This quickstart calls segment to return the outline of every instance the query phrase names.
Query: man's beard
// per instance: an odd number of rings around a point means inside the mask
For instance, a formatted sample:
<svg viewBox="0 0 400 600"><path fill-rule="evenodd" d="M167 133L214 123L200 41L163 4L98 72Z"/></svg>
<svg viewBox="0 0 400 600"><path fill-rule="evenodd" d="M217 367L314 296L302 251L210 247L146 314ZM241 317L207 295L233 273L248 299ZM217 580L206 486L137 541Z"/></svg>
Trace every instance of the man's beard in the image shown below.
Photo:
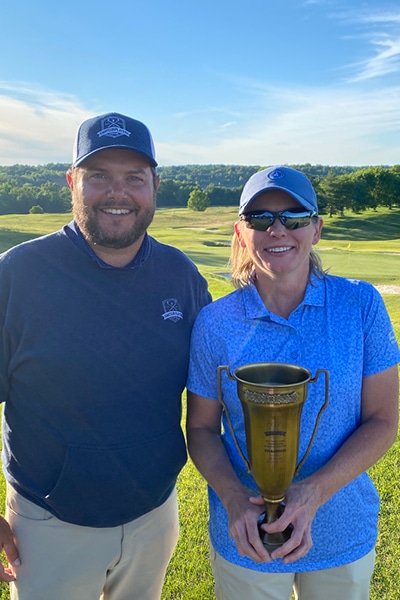
<svg viewBox="0 0 400 600"><path fill-rule="evenodd" d="M93 244L108 248L121 249L129 247L142 237L147 230L153 219L155 211L155 197L152 205L145 209L135 210L136 216L135 221L130 230L122 233L109 234L99 225L99 221L97 215L100 210L96 208L89 208L85 206L78 200L73 199L72 204L73 212L76 223L87 241ZM119 204L118 208L123 208Z"/></svg>

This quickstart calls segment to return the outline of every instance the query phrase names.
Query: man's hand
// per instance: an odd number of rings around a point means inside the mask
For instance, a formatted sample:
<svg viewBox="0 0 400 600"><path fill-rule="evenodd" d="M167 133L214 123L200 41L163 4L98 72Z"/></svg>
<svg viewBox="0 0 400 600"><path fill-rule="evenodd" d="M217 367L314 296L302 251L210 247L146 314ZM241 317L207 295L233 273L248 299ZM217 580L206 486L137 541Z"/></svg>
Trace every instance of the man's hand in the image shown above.
<svg viewBox="0 0 400 600"><path fill-rule="evenodd" d="M7 521L2 517L0 517L0 543L1 549L5 552L9 565L0 564L0 581L10 582L15 580L16 578L15 568L21 565L19 557L18 549L17 549L12 531Z"/></svg>

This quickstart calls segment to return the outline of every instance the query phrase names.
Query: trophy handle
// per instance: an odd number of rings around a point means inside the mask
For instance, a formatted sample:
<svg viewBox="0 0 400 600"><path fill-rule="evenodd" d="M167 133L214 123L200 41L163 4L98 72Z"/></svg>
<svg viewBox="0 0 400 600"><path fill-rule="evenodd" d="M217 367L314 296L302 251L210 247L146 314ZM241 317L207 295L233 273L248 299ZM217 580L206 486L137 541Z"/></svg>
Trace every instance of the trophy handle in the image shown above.
<svg viewBox="0 0 400 600"><path fill-rule="evenodd" d="M306 451L302 459L296 468L294 476L297 476L305 461L308 456L312 446L322 414L328 405L329 374L328 370L324 369L317 369L315 377L309 381L310 384L316 382L320 374L323 373L325 374L325 401L318 414L314 428L314 430Z"/></svg>
<svg viewBox="0 0 400 600"><path fill-rule="evenodd" d="M222 406L227 418L229 428L237 449L240 455L246 466L249 473L251 473L250 464L239 445L238 441L235 434L230 416L227 408L222 398L222 385L221 383L222 371L226 371L226 372L230 380L235 380L235 377L231 375L229 370L229 366L218 366L217 370L218 382L218 400Z"/></svg>

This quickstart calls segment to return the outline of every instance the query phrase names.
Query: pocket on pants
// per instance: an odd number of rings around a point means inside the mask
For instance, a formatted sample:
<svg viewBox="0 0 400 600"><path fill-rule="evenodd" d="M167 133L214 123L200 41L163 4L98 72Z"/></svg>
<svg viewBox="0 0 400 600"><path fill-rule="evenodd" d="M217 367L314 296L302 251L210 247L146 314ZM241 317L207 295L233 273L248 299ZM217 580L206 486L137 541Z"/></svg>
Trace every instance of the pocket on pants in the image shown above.
<svg viewBox="0 0 400 600"><path fill-rule="evenodd" d="M53 516L50 512L43 508L26 499L13 488L9 485L7 485L6 506L6 511L27 519L41 521L49 520L53 518Z"/></svg>

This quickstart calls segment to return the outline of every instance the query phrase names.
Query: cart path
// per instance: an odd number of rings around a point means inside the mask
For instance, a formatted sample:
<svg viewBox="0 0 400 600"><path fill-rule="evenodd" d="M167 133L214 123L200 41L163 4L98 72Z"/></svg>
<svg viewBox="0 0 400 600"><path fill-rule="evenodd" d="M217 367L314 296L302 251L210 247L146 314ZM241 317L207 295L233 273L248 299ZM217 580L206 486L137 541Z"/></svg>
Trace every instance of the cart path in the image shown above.
<svg viewBox="0 0 400 600"><path fill-rule="evenodd" d="M381 294L400 294L400 286L396 285L377 285L376 288Z"/></svg>

